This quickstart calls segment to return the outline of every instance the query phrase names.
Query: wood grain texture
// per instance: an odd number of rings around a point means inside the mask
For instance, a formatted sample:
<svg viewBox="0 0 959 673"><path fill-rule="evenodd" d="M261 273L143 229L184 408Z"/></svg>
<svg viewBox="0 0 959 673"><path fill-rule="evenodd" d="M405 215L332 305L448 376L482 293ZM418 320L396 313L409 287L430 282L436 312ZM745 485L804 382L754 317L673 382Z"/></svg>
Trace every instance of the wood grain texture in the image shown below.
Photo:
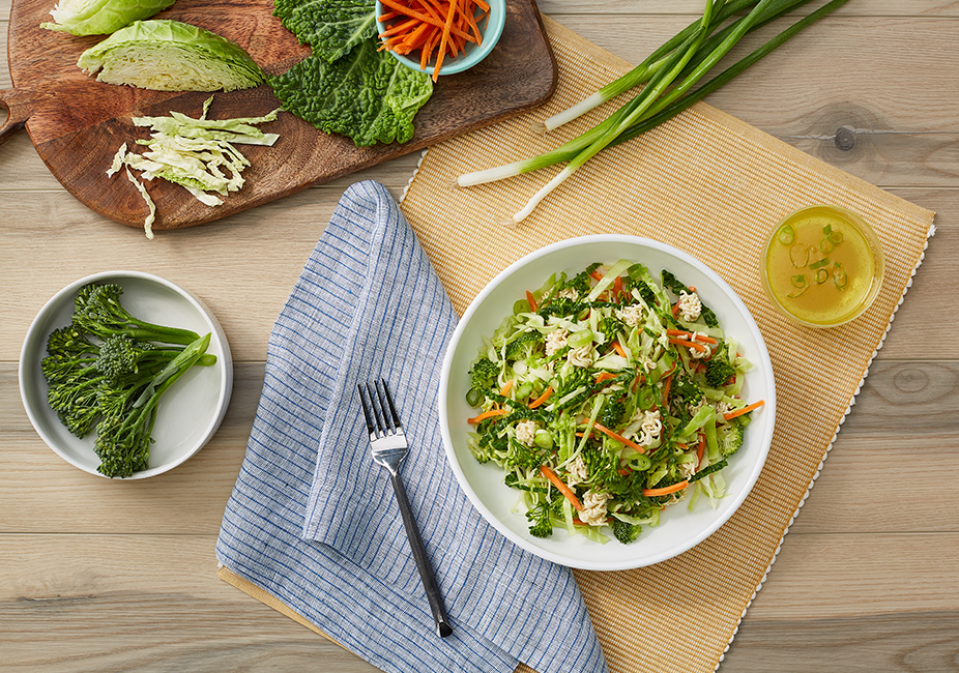
<svg viewBox="0 0 959 673"><path fill-rule="evenodd" d="M441 78L429 102L417 114L415 135L409 143L358 148L345 136L328 135L288 113L282 113L277 121L264 128L281 136L274 147L250 147L243 150L252 165L244 174L247 184L215 208L206 207L178 186L159 180L145 184L158 207L156 230L184 228L218 219L289 195L317 183L329 181L525 111L543 102L555 89L556 67L534 0L510 0L503 35L487 59L466 72ZM8 47L13 88L3 95L12 122L26 121L26 129L48 169L70 193L93 210L119 223L140 227L145 216L145 205L127 180L106 180L104 174L120 145L148 135L136 130L130 119L134 116L163 116L174 110L197 117L209 92L172 93L99 83L75 67L79 54L99 41L97 36L78 38L38 27L48 17L49 3L44 0L19 0L11 7ZM209 29L241 45L268 74L280 74L310 53L272 14L273 0L245 0L241 2L200 2L181 0L156 18L172 19ZM255 88L218 94L210 111L211 118L260 116L280 106L267 84Z"/></svg>
<svg viewBox="0 0 959 673"><path fill-rule="evenodd" d="M417 163L415 153L201 227L158 236L152 243L81 205L58 185L22 132L0 149L0 455L0 653L4 671L264 671L320 670L369 673L373 668L216 579L212 552L220 516L242 457L260 386L268 332L343 189L355 179L378 178L399 197ZM959 330L959 301L954 290L959 258L959 156L954 84L959 80L959 3L940 0L854 0L787 50L760 64L709 102L842 169L936 212L936 235L856 404L720 668L720 673L845 671L859 673L959 672L959 492L955 457L959 451L959 341L937 338ZM154 271L199 293L223 322L238 364L231 411L213 442L178 470L128 489L79 472L54 455L31 430L19 399L15 370L22 338L35 312L54 291L88 272L123 267ZM701 0L542 0L541 9L611 51L635 62L700 10ZM6 52L6 22L11 0L0 0L0 55ZM852 149L840 150L835 137L842 126L856 129ZM11 84L0 56L0 91ZM798 46L807 37L821 52Z"/></svg>

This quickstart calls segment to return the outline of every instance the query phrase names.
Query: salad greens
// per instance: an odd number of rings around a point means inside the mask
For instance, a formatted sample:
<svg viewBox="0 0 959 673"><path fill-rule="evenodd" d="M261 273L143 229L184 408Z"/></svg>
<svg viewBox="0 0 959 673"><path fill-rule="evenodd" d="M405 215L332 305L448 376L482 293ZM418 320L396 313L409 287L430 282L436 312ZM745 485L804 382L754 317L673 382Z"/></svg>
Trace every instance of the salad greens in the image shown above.
<svg viewBox="0 0 959 673"><path fill-rule="evenodd" d="M433 87L429 75L405 67L385 51L380 51L375 28L375 3L371 0L275 0L275 13L302 43L311 45L313 54L280 75L267 78L283 108L327 133L337 133L349 136L359 148L377 143L408 142L414 135L413 120L417 112L431 98Z"/></svg>
<svg viewBox="0 0 959 673"><path fill-rule="evenodd" d="M134 21L146 19L174 4L175 0L61 0L50 12L55 22L40 23L41 27L46 29L67 32L76 36L81 36L112 33L128 25Z"/></svg>
<svg viewBox="0 0 959 673"><path fill-rule="evenodd" d="M155 205L143 185L130 173L129 168L142 171L142 179L151 180L156 177L180 185L205 205L216 206L224 203L220 197L239 190L246 183L241 173L251 163L233 144L272 145L279 139L278 134L264 133L255 126L274 121L279 111L275 110L261 117L212 120L206 117L213 100L212 96L204 102L201 116L196 119L175 111L167 117L133 117L132 122L139 127L149 127L152 133L149 139L138 140L137 144L148 148L142 155L128 151L126 142L120 147L106 176L110 177L126 166L127 177L138 189L150 211L144 223L147 238L153 238L152 227L155 215Z"/></svg>
<svg viewBox="0 0 959 673"><path fill-rule="evenodd" d="M147 89L167 91L230 91L258 86L263 82L263 74L260 68L240 46L212 32L192 25L170 20L135 21L84 52L76 64L87 74L97 75L97 80L110 84L125 84Z"/></svg>
<svg viewBox="0 0 959 673"><path fill-rule="evenodd" d="M467 402L480 411L468 422L476 428L470 435L470 451L479 462L496 464L505 470L505 484L522 492L531 535L548 538L556 527L605 543L608 533L624 544L637 540L643 526L657 526L662 509L689 496L690 509L703 496L714 506L727 492L722 469L741 446L751 413L764 402L747 403L741 395L748 364L694 288L685 286L666 270L659 284L644 265L622 259L608 269L595 262L576 275L553 274L539 290L528 291L482 348L471 368Z"/></svg>

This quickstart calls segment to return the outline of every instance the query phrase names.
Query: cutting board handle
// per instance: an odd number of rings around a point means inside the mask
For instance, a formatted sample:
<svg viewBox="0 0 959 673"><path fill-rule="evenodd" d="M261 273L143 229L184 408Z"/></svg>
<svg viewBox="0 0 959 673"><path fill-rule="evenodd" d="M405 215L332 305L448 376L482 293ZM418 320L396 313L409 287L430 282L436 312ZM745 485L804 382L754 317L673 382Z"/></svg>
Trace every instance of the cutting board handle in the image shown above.
<svg viewBox="0 0 959 673"><path fill-rule="evenodd" d="M30 115L30 110L16 89L11 89L4 91L0 91L0 107L4 108L7 112L7 117L0 129L0 145L7 141L15 132L24 127L25 124Z"/></svg>

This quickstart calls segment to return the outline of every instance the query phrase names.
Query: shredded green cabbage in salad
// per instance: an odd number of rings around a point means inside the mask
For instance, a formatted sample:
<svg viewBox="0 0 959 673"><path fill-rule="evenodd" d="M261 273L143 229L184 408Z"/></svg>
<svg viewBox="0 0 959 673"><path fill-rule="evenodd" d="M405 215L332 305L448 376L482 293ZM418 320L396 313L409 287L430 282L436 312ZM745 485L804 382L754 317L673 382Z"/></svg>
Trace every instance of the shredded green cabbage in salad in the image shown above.
<svg viewBox="0 0 959 673"><path fill-rule="evenodd" d="M522 492L531 536L548 537L556 527L605 543L611 535L624 544L637 540L643 526L658 526L661 511L688 495L690 509L702 495L715 507L728 490L722 471L730 457L740 448L751 413L762 401L749 405L740 395L749 365L695 291L664 270L658 284L644 265L622 259L607 269L596 262L572 278L563 273L552 275L540 289L526 293L481 350L470 371L471 388L466 401L480 412L471 419L470 450L480 463L492 462L505 470L505 484Z"/></svg>

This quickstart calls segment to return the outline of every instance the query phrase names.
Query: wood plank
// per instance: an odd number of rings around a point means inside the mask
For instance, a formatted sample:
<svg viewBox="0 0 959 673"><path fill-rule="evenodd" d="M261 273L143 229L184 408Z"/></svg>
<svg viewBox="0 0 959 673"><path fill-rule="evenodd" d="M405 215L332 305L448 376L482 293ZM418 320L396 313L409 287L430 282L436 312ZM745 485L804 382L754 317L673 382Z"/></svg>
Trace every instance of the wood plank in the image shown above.
<svg viewBox="0 0 959 673"><path fill-rule="evenodd" d="M324 670L365 671L374 669L215 578L212 536L90 535L6 535L0 553L0 633L5 670L194 671L306 669L323 656ZM794 535L789 536L771 575L754 602L727 657L722 671L829 670L771 664L762 658L777 641L784 650L775 659L784 662L811 652L815 663L831 652L864 664L859 668L843 666L844 671L894 670L865 664L907 657L919 671L952 670L938 665L952 661L959 645L949 627L959 622L959 534L843 535ZM886 636L878 652L874 646Z"/></svg>
<svg viewBox="0 0 959 673"><path fill-rule="evenodd" d="M0 645L4 655L3 670L15 673L43 670L65 673L76 671L182 671L219 673L230 669L257 672L315 669L319 661L326 669L351 673L371 673L377 669L216 578L213 536L28 536L6 535L0 550Z"/></svg>
<svg viewBox="0 0 959 673"><path fill-rule="evenodd" d="M349 178L321 188L313 189L203 227L159 236L148 242L140 232L107 222L62 191L33 191L27 201L0 198L0 282L8 290L0 296L0 313L10 336L0 344L0 360L16 361L29 324L46 300L69 283L95 270L130 268L155 273L183 286L204 298L223 325L237 360L262 360L270 330ZM959 331L959 311L942 312L940 288L951 286L959 260L959 190L896 189L893 193L939 212L936 221L938 233L931 241L929 253L880 353L880 358L911 359L959 359L959 341L915 340L915 330ZM413 165L406 163L406 172L398 167L386 176L393 195L399 197ZM25 258L44 273L31 277L31 283L24 285L18 260ZM383 174L371 172L358 175L356 179ZM109 259L103 259L102 251L109 249Z"/></svg>
<svg viewBox="0 0 959 673"><path fill-rule="evenodd" d="M959 489L944 489L941 484L959 482L959 466L953 458L959 447L959 363L894 361L876 364L818 479L793 531L823 533L880 532L959 532ZM76 470L53 453L34 432L19 402L14 364L0 362L0 446L0 494L0 533L52 533L65 531L89 533L215 534L243 457L263 381L263 363L238 363L233 399L225 421L211 443L187 463L164 475L138 482L113 482ZM896 492L909 493L907 516L901 498L891 498L885 485L894 479ZM930 479L930 465L935 465L936 480Z"/></svg>

